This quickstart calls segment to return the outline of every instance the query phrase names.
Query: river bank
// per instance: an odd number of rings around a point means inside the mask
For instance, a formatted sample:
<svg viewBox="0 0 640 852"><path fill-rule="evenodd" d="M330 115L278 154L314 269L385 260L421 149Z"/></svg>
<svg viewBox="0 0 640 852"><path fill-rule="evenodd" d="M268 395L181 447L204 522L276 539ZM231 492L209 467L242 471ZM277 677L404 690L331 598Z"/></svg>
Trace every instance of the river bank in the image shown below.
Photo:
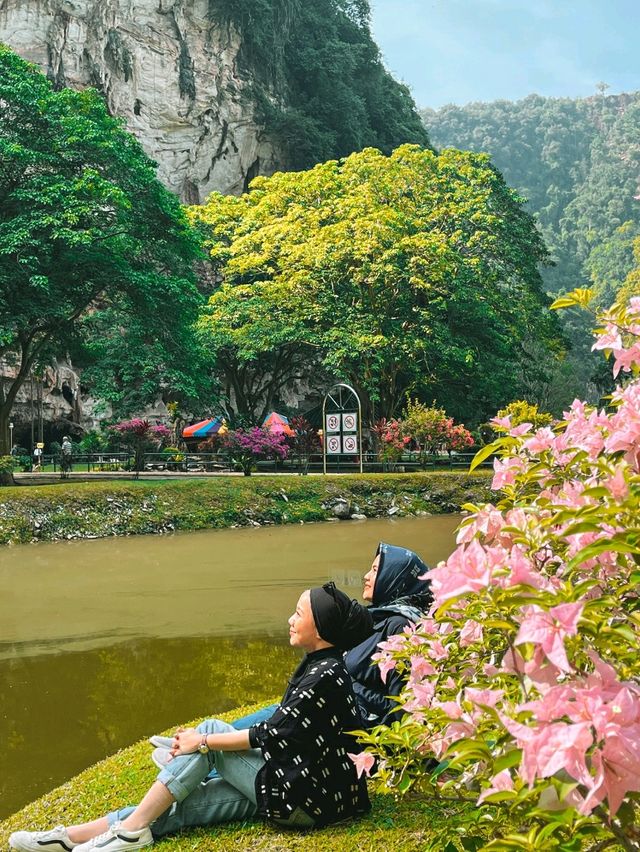
<svg viewBox="0 0 640 852"><path fill-rule="evenodd" d="M382 848L399 852L414 852L419 849L441 849L462 850L455 828L456 817L463 810L474 810L474 801L453 801L408 797L397 801L391 796L372 796L372 812L361 820L310 832L286 831L260 821L230 824L195 830L159 841L154 848L183 852L235 852L241 850L268 852L287 852L292 849L307 852L373 852ZM0 823L0 847L6 849L10 832L26 828L46 828L58 824L70 825L104 814L123 805L137 802L157 775L157 770L150 760L150 745L144 740L93 766ZM256 705L219 716L229 721L255 709ZM479 823L476 832L489 836L494 829L491 823L485 823L485 829Z"/></svg>
<svg viewBox="0 0 640 852"><path fill-rule="evenodd" d="M438 473L347 475L316 477L261 476L248 478L228 477L183 481L68 483L51 486L32 486L28 488L7 488L0 491L0 544L99 538L110 536L169 533L174 531L256 526L332 520L339 514L351 519L410 516L459 512L464 503L488 501L491 497L489 473L442 472Z"/></svg>

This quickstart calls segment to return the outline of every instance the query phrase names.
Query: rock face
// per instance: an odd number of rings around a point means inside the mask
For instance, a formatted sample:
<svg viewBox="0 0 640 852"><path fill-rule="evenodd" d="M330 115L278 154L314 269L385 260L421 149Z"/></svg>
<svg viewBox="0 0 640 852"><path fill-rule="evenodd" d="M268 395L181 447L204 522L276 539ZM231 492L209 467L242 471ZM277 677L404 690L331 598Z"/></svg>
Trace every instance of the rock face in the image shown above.
<svg viewBox="0 0 640 852"><path fill-rule="evenodd" d="M81 382L81 376L68 359L55 359L43 371L34 373L33 380L27 380L20 389L13 407L11 419L14 424L14 442L27 447L30 443L30 433L32 421L34 425L34 436L37 441L42 422L46 445L52 440L60 440L64 433L77 437L87 430L100 428L104 420L109 420L112 415L110 406L103 404L97 408L97 400L91 396ZM158 398L154 404L146 407L140 415L153 422L168 422L169 413L162 399ZM0 381L13 379L16 374L16 367L0 359Z"/></svg>
<svg viewBox="0 0 640 852"><path fill-rule="evenodd" d="M110 112L123 118L150 157L158 162L160 180L186 203L201 203L213 189L225 193L241 193L256 174L268 174L281 166L275 144L265 136L258 119L249 77L238 66L241 38L234 29L208 18L208 0L45 0L0 0L0 39L26 59L39 65L57 86L94 87L104 93Z"/></svg>

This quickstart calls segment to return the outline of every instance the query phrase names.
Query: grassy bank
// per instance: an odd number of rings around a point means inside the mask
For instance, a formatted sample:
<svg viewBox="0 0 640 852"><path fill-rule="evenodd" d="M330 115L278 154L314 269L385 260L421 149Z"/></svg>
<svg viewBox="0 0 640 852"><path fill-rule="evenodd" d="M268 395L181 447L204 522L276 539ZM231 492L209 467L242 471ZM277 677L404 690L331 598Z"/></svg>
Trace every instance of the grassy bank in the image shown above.
<svg viewBox="0 0 640 852"><path fill-rule="evenodd" d="M428 849L439 850L446 848L451 852L465 848L457 843L456 816L464 808L468 813L474 809L473 803L458 803L445 805L438 801L409 798L396 802L392 796L374 796L372 813L361 820L309 833L298 833L280 830L261 821L230 824L212 828L195 830L163 840L155 848L177 852L236 852L240 850L267 852L284 852L289 849L310 852L375 852L384 849L396 852L411 852ZM150 761L150 746L142 741L97 764L0 823L0 848L7 849L10 832L26 828L46 828L58 824L69 825L91 819L128 804L135 804L156 776L157 770ZM220 718L234 718L255 708L240 708ZM495 831L495 823L485 822L487 832Z"/></svg>
<svg viewBox="0 0 640 852"><path fill-rule="evenodd" d="M398 475L355 475L299 477L265 476L247 478L225 477L184 481L68 483L52 486L0 489L0 544L102 537L120 535L161 533L180 530L293 523L327 520L335 516L333 510L339 500L347 501L351 513L370 518L456 512L466 502L490 500L490 475L486 473L445 472Z"/></svg>

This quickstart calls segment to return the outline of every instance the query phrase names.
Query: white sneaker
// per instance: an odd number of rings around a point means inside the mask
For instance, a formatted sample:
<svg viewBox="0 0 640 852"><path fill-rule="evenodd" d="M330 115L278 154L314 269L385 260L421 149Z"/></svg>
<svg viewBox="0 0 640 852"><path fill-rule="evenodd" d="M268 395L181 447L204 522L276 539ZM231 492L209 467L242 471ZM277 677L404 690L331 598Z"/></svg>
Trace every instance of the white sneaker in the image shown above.
<svg viewBox="0 0 640 852"><path fill-rule="evenodd" d="M65 827L61 825L47 831L38 831L34 832L24 831L15 832L10 835L9 842L10 848L19 852L70 852L79 845L70 840Z"/></svg>
<svg viewBox="0 0 640 852"><path fill-rule="evenodd" d="M173 758L169 749L160 747L154 749L151 755L152 760L158 768L163 769Z"/></svg>
<svg viewBox="0 0 640 852"><path fill-rule="evenodd" d="M173 737L166 737L158 735L152 735L148 740L149 743L156 747L167 749L171 749L173 742Z"/></svg>
<svg viewBox="0 0 640 852"><path fill-rule="evenodd" d="M97 850L106 850L106 852L119 852L123 850L133 850L142 848L152 845L154 841L149 827L134 831L123 828L121 822L116 822L105 832L80 845L75 846L76 852L97 852Z"/></svg>

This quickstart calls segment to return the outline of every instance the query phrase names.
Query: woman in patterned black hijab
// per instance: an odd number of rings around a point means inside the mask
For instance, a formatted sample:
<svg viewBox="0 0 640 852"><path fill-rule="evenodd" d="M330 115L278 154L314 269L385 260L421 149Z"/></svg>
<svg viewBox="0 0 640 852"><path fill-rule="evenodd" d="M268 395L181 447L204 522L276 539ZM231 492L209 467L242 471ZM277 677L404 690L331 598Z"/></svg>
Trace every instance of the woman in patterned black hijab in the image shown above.
<svg viewBox="0 0 640 852"><path fill-rule="evenodd" d="M126 808L89 823L67 828L60 826L46 832L19 831L10 836L10 848L24 852L91 852L95 850L119 852L147 847L159 838L191 826L205 826L262 815L288 827L308 829L323 826L368 812L370 807L364 778L358 777L351 755L361 750L350 732L363 726L342 653L362 641L372 630L372 619L366 609L330 584L303 592L289 621L290 644L306 652L304 658L296 670L273 716L247 730L237 730L221 720L208 720L194 729L179 730L172 740L171 757L137 808ZM207 777L215 766L219 777Z"/></svg>

